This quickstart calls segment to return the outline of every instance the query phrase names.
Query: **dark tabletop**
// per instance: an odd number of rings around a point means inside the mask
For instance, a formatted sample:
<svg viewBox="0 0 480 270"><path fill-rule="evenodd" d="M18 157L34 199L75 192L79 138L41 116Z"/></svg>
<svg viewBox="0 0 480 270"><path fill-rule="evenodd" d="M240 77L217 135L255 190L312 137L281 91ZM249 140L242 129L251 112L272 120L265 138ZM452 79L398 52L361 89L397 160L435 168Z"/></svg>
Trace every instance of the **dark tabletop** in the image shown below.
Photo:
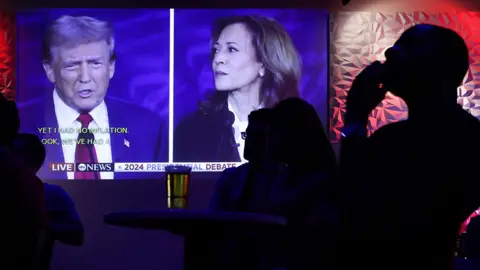
<svg viewBox="0 0 480 270"><path fill-rule="evenodd" d="M117 226L134 228L149 229L166 230L176 234L184 235L193 232L210 230L215 231L224 230L257 230L279 228L286 226L287 222L285 218L274 216L248 213L228 212L201 211L179 210L161 210L163 211L118 212L105 215L104 220L106 224Z"/></svg>

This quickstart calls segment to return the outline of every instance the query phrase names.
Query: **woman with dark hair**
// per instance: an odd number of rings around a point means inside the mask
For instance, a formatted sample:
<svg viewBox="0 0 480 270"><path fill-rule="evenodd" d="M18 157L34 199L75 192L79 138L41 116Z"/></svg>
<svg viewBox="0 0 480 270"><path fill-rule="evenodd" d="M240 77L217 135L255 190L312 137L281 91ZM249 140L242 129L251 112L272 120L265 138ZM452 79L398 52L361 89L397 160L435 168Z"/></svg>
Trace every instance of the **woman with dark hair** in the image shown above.
<svg viewBox="0 0 480 270"><path fill-rule="evenodd" d="M211 58L215 82L215 91L207 100L200 102L198 110L193 114L181 120L174 132L174 161L179 162L237 162L244 161L243 156L244 141L242 135L248 124L248 115L254 110L261 108L271 108L280 101L287 98L299 96L298 86L301 74L301 63L299 55L288 33L278 22L270 18L254 15L235 17L218 20L213 27L211 42L212 51Z"/></svg>

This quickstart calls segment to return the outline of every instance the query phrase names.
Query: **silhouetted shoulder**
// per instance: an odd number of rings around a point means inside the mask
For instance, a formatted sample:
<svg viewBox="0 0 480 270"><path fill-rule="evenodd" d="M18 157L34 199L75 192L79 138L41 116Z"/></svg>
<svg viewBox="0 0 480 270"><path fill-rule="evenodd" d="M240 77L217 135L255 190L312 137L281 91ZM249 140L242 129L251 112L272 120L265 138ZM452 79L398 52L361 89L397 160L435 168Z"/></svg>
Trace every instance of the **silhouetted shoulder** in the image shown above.
<svg viewBox="0 0 480 270"><path fill-rule="evenodd" d="M220 179L231 178L237 178L238 175L246 172L247 170L248 172L249 164L250 163L245 163L237 167L228 168L223 171L221 176Z"/></svg>
<svg viewBox="0 0 480 270"><path fill-rule="evenodd" d="M462 109L459 114L460 114L460 116L463 120L462 124L463 128L465 128L470 130L470 132L474 132L475 135L480 135L480 123L479 119L478 119L471 114L466 111Z"/></svg>
<svg viewBox="0 0 480 270"><path fill-rule="evenodd" d="M238 167L225 169L221 174L217 182L214 194L210 202L209 209L213 210L222 211L230 211L235 208L236 201L239 197L239 190L243 190L244 186L244 182L245 178L240 174L248 169L248 162Z"/></svg>
<svg viewBox="0 0 480 270"><path fill-rule="evenodd" d="M244 178L246 175L248 171L249 165L249 163L245 163L237 167L229 168L224 170L218 180L218 186L224 187L228 186L233 187L239 186L237 182L243 182Z"/></svg>
<svg viewBox="0 0 480 270"><path fill-rule="evenodd" d="M460 110L459 116L453 119L452 137L454 138L452 141L452 147L457 147L459 151L461 151L462 158L472 162L472 166L477 166L478 162L477 156L480 150L480 144L474 142L480 137L480 121L468 112L462 109ZM468 147L459 147L457 146L463 145L468 145Z"/></svg>
<svg viewBox="0 0 480 270"><path fill-rule="evenodd" d="M237 170L239 170L239 167L242 167L240 166L238 167L234 167L225 169L222 173L223 175L227 176L234 175Z"/></svg>
<svg viewBox="0 0 480 270"><path fill-rule="evenodd" d="M244 163L240 165L240 166L232 168L228 168L227 170L232 170L232 172L244 172L248 170L250 166L250 164L248 163Z"/></svg>
<svg viewBox="0 0 480 270"><path fill-rule="evenodd" d="M408 121L398 121L400 122L391 123L384 126L383 126L374 132L369 138L370 144L383 143L387 142L393 138L401 136L408 130L409 126L407 122Z"/></svg>
<svg viewBox="0 0 480 270"><path fill-rule="evenodd" d="M22 162L10 151L0 147L0 178L2 186L0 193L1 206L0 210L4 218L2 226L16 226L23 226L27 223L33 227L47 228L48 220L48 215L46 211L44 192L42 182L36 176L25 169Z"/></svg>
<svg viewBox="0 0 480 270"><path fill-rule="evenodd" d="M47 208L49 211L56 210L65 210L65 208L70 208L72 207L74 203L71 197L70 196L61 186L57 185L50 184L44 183L44 189Z"/></svg>

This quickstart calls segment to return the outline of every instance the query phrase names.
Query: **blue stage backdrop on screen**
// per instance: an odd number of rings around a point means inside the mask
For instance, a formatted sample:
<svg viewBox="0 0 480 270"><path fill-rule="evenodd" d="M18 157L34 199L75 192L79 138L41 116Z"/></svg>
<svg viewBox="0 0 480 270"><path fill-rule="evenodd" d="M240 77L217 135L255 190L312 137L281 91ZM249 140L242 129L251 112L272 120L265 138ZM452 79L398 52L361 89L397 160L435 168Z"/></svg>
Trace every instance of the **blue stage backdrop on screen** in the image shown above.
<svg viewBox="0 0 480 270"><path fill-rule="evenodd" d="M272 107L271 100L264 94L265 100L255 101L253 96L241 98L243 92L261 92L270 87L279 100L293 95L287 92L297 88L300 96L315 106L324 126L327 127L328 13L323 11L300 9L240 9L236 10L214 9L190 10L175 10L174 23L175 35L174 56L174 162L236 162L243 161L243 141L242 134L247 124L245 119L254 106ZM296 63L295 47L301 60L301 66L295 69L301 70L301 79L297 82L285 79L293 74L279 71L281 84L271 87L272 69L278 71ZM264 51L272 60L267 63L254 59L255 52L259 56L251 41L255 32L266 33ZM252 16L240 18L243 24L231 25L214 38L213 43L218 42L217 46L212 46L212 29L217 20L236 16ZM240 94L240 98L227 102L225 93ZM251 104L231 105L236 101L241 103L242 100ZM225 110L218 111L218 105L224 105ZM289 36L293 42L293 47L289 41L285 36ZM213 75L216 68L218 77ZM244 112L242 116L236 109ZM281 91L277 88L283 88L288 90ZM225 94L212 95L220 92ZM231 115L229 110L236 114Z"/></svg>
<svg viewBox="0 0 480 270"><path fill-rule="evenodd" d="M127 9L40 9L17 12L17 95L22 123L21 131L40 135L47 149L47 159L38 176L48 179L95 179L150 178L149 173L112 173L107 165L102 172L89 172L89 166L81 166L73 172L69 167L56 163L102 163L125 162L168 162L169 72L169 31L170 15L169 10ZM44 37L49 37L47 50L41 50Z"/></svg>

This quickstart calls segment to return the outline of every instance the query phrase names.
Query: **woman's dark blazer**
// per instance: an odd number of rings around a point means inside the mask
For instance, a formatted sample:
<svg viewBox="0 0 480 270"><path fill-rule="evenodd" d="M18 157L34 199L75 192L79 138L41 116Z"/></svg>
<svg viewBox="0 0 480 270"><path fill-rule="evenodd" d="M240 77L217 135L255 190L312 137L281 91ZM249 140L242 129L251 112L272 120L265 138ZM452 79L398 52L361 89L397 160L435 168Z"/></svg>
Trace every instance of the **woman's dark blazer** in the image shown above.
<svg viewBox="0 0 480 270"><path fill-rule="evenodd" d="M216 92L211 99L200 106L198 110L192 114L180 120L174 131L174 162L240 162L241 158L238 152L238 147L235 141L233 132L234 114L229 111L227 101L227 93L223 92Z"/></svg>

